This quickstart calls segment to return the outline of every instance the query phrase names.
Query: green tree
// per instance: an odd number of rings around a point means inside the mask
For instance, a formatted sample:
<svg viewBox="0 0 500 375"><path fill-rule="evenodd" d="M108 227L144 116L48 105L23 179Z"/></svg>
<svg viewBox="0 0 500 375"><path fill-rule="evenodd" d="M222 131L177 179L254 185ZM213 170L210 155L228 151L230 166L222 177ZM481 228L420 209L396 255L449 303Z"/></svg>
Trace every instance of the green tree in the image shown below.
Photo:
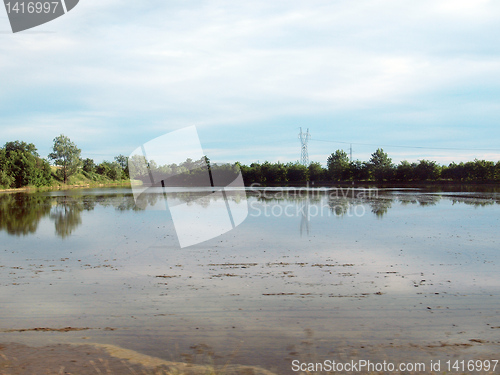
<svg viewBox="0 0 500 375"><path fill-rule="evenodd" d="M441 172L441 168L437 164L436 162L432 161L424 160L420 160L418 165L415 166L414 172L417 179L421 181L430 180L437 180L440 176Z"/></svg>
<svg viewBox="0 0 500 375"><path fill-rule="evenodd" d="M54 139L53 152L49 154L49 158L54 161L55 165L59 166L58 174L66 184L68 178L72 175L76 173L81 165L81 151L67 136L62 135L62 134Z"/></svg>
<svg viewBox="0 0 500 375"><path fill-rule="evenodd" d="M0 152L0 185L7 187L15 187L17 188L30 185L35 186L40 186L49 184L51 179L50 166L47 161L40 158L37 152L34 144L18 141L7 142L4 147Z"/></svg>
<svg viewBox="0 0 500 375"><path fill-rule="evenodd" d="M356 160L352 162L351 162L349 167L350 169L350 174L353 181L365 181L369 179L370 175L370 170L368 163L360 161L361 160Z"/></svg>
<svg viewBox="0 0 500 375"><path fill-rule="evenodd" d="M130 177L129 175L128 158L125 156L121 154L114 158L115 160L120 166L123 172L123 178L125 178L126 179Z"/></svg>
<svg viewBox="0 0 500 375"><path fill-rule="evenodd" d="M149 175L148 164L146 158L142 155L134 155L128 159L129 172L132 179L143 180L149 179Z"/></svg>
<svg viewBox="0 0 500 375"><path fill-rule="evenodd" d="M261 172L263 177L263 181L267 184L280 183L286 183L287 179L287 171L285 166L281 163L271 163L267 161L261 165Z"/></svg>
<svg viewBox="0 0 500 375"><path fill-rule="evenodd" d="M34 144L30 143L29 144L23 141L14 141L12 142L7 142L4 147L6 152L9 153L15 151L30 154L36 157L40 157Z"/></svg>
<svg viewBox="0 0 500 375"><path fill-rule="evenodd" d="M314 182L323 180L325 177L325 170L321 165L319 162L311 162L309 166L308 167L309 180Z"/></svg>
<svg viewBox="0 0 500 375"><path fill-rule="evenodd" d="M262 172L261 165L258 163L253 163L249 166L239 164L243 177L244 180L246 185L250 185L253 183L264 183L265 179Z"/></svg>
<svg viewBox="0 0 500 375"><path fill-rule="evenodd" d="M122 171L120 164L117 162L114 162L104 161L96 167L96 172L111 179L112 180L116 180L121 179Z"/></svg>
<svg viewBox="0 0 500 375"><path fill-rule="evenodd" d="M3 188L10 188L13 184L14 180L10 174L9 167L9 163L7 158L5 149L4 148L0 148L0 187Z"/></svg>
<svg viewBox="0 0 500 375"><path fill-rule="evenodd" d="M448 167L443 170L442 177L447 179L451 179L454 181L463 181L467 179L467 172L465 164L462 162L459 164L454 163L456 162L451 162Z"/></svg>
<svg viewBox="0 0 500 375"><path fill-rule="evenodd" d="M82 161L82 168L84 172L90 173L94 172L96 167L95 164L94 160L90 158L87 158Z"/></svg>
<svg viewBox="0 0 500 375"><path fill-rule="evenodd" d="M393 176L393 170L392 159L387 156L389 155L382 150L384 149L377 149L371 156L371 160L367 163L369 164L371 173L375 180L380 181L387 180L391 180Z"/></svg>
<svg viewBox="0 0 500 375"><path fill-rule="evenodd" d="M294 162L296 163L289 163L285 165L285 167L287 171L287 180L290 182L304 182L308 180L308 168L298 162Z"/></svg>
<svg viewBox="0 0 500 375"><path fill-rule="evenodd" d="M121 154L115 157L114 156L115 161L119 163L122 169L126 169L128 166L128 158L125 156Z"/></svg>
<svg viewBox="0 0 500 375"><path fill-rule="evenodd" d="M400 162L400 163L396 168L395 176L396 180L401 181L413 181L415 178L415 170L417 166L416 163L411 163L405 160L404 160Z"/></svg>
<svg viewBox="0 0 500 375"><path fill-rule="evenodd" d="M7 171L0 167L0 188L9 188L13 186L14 180L8 173Z"/></svg>
<svg viewBox="0 0 500 375"><path fill-rule="evenodd" d="M491 161L481 160L475 159L473 163L474 163L473 170L473 174L472 178L476 181L486 181L493 180L495 176L495 163Z"/></svg>
<svg viewBox="0 0 500 375"><path fill-rule="evenodd" d="M349 178L350 164L349 158L346 152L342 150L337 150L329 156L327 160L327 165L329 177L334 181L338 181L345 180Z"/></svg>

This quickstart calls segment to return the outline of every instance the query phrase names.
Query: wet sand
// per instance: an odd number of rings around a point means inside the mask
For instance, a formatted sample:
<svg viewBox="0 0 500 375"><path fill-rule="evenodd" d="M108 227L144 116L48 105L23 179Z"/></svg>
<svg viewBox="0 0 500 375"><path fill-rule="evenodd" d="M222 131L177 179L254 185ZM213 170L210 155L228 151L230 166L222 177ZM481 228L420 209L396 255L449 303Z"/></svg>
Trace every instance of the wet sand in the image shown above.
<svg viewBox="0 0 500 375"><path fill-rule="evenodd" d="M273 375L273 373L258 367L232 365L218 366L200 365L178 362L167 361L115 346L99 344L76 345L62 344L38 347L32 347L20 344L11 343L9 344L0 344L0 374L4 375L41 374L74 374L82 375L109 374L122 375L131 374L160 375L181 374L204 375L211 373L225 374L268 375Z"/></svg>
<svg viewBox="0 0 500 375"><path fill-rule="evenodd" d="M185 362L174 362L150 356L116 346L96 343L84 344L59 344L43 346L29 346L17 343L0 344L0 375L57 374L72 374L85 375L106 374L125 375L129 374L158 375L205 375L209 374L240 375L277 375L261 367L241 365L226 363L222 365L206 364L202 365ZM408 358L412 358L414 362L425 363L425 371L390 371L395 374L446 374L450 371L433 371L430 366L437 356L443 359L450 358L452 362L459 358L470 358L474 360L490 360L494 357L481 355L479 351L463 352L473 346L477 341L465 344L453 344L429 345L423 348L416 345L390 347L400 355L404 352ZM333 356L329 358L341 363L347 363L368 358L377 353L379 361L391 362L391 348L361 346L354 348L345 347L345 356ZM324 361L312 355L303 357L299 356L294 358L305 363L316 363ZM347 373L370 374L386 374L386 371L356 371ZM289 371L286 373L309 373L320 374L333 372L319 371ZM474 374L499 374L500 370L495 371L475 371ZM467 371L452 371L452 373L461 374L470 373ZM298 356L297 352L290 352L290 357ZM340 370L334 373L345 373ZM385 354L380 358L381 352Z"/></svg>
<svg viewBox="0 0 500 375"><path fill-rule="evenodd" d="M260 375L273 375L273 373L258 367L231 365L220 366L198 365L188 363L167 361L115 346L98 344L76 345L62 344L36 347L13 343L0 344L0 374L4 375L25 374L76 374L80 375L111 374L121 375L132 374L160 375L175 374L181 374L204 375L208 373Z"/></svg>

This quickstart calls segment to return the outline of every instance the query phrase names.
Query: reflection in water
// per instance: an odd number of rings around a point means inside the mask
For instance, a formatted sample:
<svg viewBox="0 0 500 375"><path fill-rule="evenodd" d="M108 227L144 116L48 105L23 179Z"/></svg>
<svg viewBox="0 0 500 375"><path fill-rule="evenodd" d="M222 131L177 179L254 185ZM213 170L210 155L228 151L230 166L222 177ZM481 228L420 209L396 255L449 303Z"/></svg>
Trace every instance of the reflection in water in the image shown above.
<svg viewBox="0 0 500 375"><path fill-rule="evenodd" d="M472 205L476 207L482 207L494 205L496 202L496 204L500 204L500 200L495 200L497 201L492 200L488 200L476 201L473 202L469 200L457 199L451 199L452 203L453 204L460 203L464 203L468 205Z"/></svg>
<svg viewBox="0 0 500 375"><path fill-rule="evenodd" d="M328 201L328 205L332 213L336 216L343 216L347 214L351 204L355 206L356 202L350 202L348 199L344 198L331 198L329 197Z"/></svg>
<svg viewBox="0 0 500 375"><path fill-rule="evenodd" d="M99 197L81 196L77 197L51 196L35 194L18 193L16 194L10 194L0 195L0 230L4 230L9 234L19 236L33 234L37 231L39 224L43 217L48 217L54 221L56 234L63 238L69 236L75 228L82 224L81 212L85 210L91 212L99 201Z"/></svg>
<svg viewBox="0 0 500 375"><path fill-rule="evenodd" d="M367 203L370 205L371 211L373 213L378 217L376 218L382 218L388 211L390 207L391 209L393 199L380 199L376 200L372 200Z"/></svg>
<svg viewBox="0 0 500 375"><path fill-rule="evenodd" d="M4 230L11 235L21 236L31 234L36 232L40 219L50 213L51 209L50 200L45 197L37 195L25 194L6 194L0 196L0 230Z"/></svg>
<svg viewBox="0 0 500 375"><path fill-rule="evenodd" d="M301 202L301 211L300 209L301 215L300 234L301 238L303 234L303 230L305 227L307 235L309 236L310 225L309 220L309 197L306 198L306 199Z"/></svg>
<svg viewBox="0 0 500 375"><path fill-rule="evenodd" d="M70 235L74 229L82 223L81 216L81 212L85 209L89 211L94 209L94 205L90 202L84 204L80 201L62 199L51 209L50 218L54 220L56 233L61 237L64 238Z"/></svg>
<svg viewBox="0 0 500 375"><path fill-rule="evenodd" d="M369 209L378 218L383 218L395 203L403 205L435 206L441 199L448 199L454 204L461 203L481 207L500 204L500 200L495 193L487 194L433 192L431 193L379 190L375 196L365 190L359 190L354 193L341 194L335 189L260 190L253 190L227 192L227 199L237 203L245 202L245 196L267 205L284 203L294 205L298 216L301 215L300 233L309 235L311 212L318 212L324 215L323 208L330 211L333 216L340 217L351 215L356 207L363 206ZM76 228L82 224L81 212L92 211L96 206L111 207L119 211L142 211L156 205L164 199L163 193L142 194L137 203L128 189L124 192L105 193L97 195L82 191L80 195L56 196L52 195L20 193L0 195L0 229L11 235L22 236L35 233L42 218L48 217L54 222L56 234L63 239L70 236ZM181 192L168 192L169 200L175 202L200 205L206 209L221 197L208 195L206 191L183 191Z"/></svg>

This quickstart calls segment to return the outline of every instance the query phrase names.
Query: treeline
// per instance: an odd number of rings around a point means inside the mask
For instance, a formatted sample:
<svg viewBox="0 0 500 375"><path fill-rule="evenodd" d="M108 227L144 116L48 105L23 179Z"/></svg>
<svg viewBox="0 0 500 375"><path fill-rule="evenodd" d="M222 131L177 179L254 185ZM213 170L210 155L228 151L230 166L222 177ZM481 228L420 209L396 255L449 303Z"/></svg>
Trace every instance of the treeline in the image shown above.
<svg viewBox="0 0 500 375"><path fill-rule="evenodd" d="M323 168L320 163L314 162L307 167L297 162L293 163L253 163L249 166L240 165L241 170L246 184L258 183L263 184L278 184L312 182L348 182L352 181L363 182L409 182L432 181L481 182L500 182L500 161L495 162L491 161L479 160L458 163L451 163L447 166L441 165L434 161L424 160L411 163L407 161L403 161L396 165L392 163L392 159L381 148L371 155L370 160L366 161L355 160L351 162L346 152L338 149L327 158L327 167Z"/></svg>
<svg viewBox="0 0 500 375"><path fill-rule="evenodd" d="M248 166L239 164L246 186L256 183L264 185L269 184L275 184L300 183L308 181L327 181L327 171L317 162L313 162L307 167L297 162L293 163L271 163L267 161L261 164L259 163L253 163Z"/></svg>
<svg viewBox="0 0 500 375"><path fill-rule="evenodd" d="M167 186L194 186L198 187L225 186L231 183L237 178L239 171L237 164L212 164L206 155L198 160L187 159L183 162L178 164L174 163L162 165L158 165L154 160L148 160L143 156L139 155L135 155L128 159L129 174L132 179L141 181L146 185L150 185L152 180L155 185L159 186L163 183Z"/></svg>
<svg viewBox="0 0 500 375"><path fill-rule="evenodd" d="M146 183L153 181L160 182L168 179L168 185L187 186L224 186L233 181L241 170L245 184L259 183L263 185L304 183L311 182L325 183L354 181L363 182L408 182L431 181L484 182L500 182L500 162L477 160L457 164L441 165L434 161L422 160L415 162L402 161L397 165L393 164L391 159L381 148L374 152L368 161L355 160L351 162L346 152L338 149L328 157L325 169L319 162L312 162L307 167L297 162L293 163L253 163L248 166L240 163L230 164L211 164L207 156L195 161L188 159L181 164L158 165L152 160L147 160L142 156L135 156L130 159L123 155L116 156L113 161L103 161L97 165L92 158L81 159L81 150L67 136L61 135L54 139L53 152L49 154L47 159L41 158L34 144L20 141L7 142L0 150L0 188L17 188L29 186L35 187L77 183L83 180L104 183L111 181L127 180L131 177Z"/></svg>
<svg viewBox="0 0 500 375"><path fill-rule="evenodd" d="M100 183L128 179L127 157L120 155L115 157L113 162L105 161L97 165L91 158L84 159L80 157L82 151L63 134L54 139L53 152L45 159L40 157L34 144L20 141L7 142L0 150L0 188L6 189L11 188L51 186L55 185L81 182L82 180L93 181ZM51 167L49 160L56 165Z"/></svg>

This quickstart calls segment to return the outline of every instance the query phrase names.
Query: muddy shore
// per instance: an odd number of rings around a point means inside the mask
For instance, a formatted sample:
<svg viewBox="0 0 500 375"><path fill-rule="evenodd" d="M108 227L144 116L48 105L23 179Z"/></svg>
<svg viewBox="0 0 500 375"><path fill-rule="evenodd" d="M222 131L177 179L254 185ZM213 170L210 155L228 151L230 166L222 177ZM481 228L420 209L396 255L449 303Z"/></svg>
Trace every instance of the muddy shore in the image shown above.
<svg viewBox="0 0 500 375"><path fill-rule="evenodd" d="M229 365L215 367L207 365L201 365L179 362L166 361L112 345L92 344L79 345L61 344L37 347L14 343L0 344L0 374L5 375L42 374L76 374L80 375L113 374L121 375L132 374L153 374L157 375L178 374L194 375L211 373L259 375L274 375L269 371L258 367L248 366Z"/></svg>

